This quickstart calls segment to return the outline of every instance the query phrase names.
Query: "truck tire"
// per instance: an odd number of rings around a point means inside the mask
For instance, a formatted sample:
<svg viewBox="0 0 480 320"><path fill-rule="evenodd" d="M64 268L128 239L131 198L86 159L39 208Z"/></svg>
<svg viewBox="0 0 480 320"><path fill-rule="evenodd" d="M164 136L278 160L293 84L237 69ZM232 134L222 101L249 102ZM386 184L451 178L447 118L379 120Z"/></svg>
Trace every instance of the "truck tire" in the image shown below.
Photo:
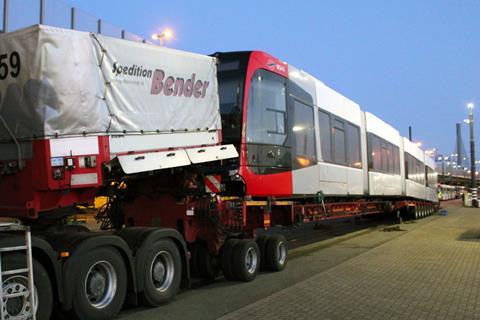
<svg viewBox="0 0 480 320"><path fill-rule="evenodd" d="M127 286L127 273L125 264L120 254L114 248L108 247L99 247L83 254L77 261L77 270L73 286L74 290L73 305L74 315L80 319L96 320L113 319L121 309L125 299Z"/></svg>
<svg viewBox="0 0 480 320"><path fill-rule="evenodd" d="M283 235L274 235L270 237L267 243L265 254L267 269L270 271L280 271L284 269L287 263L288 251L287 241Z"/></svg>
<svg viewBox="0 0 480 320"><path fill-rule="evenodd" d="M182 267L180 253L175 243L167 239L163 239L155 242L146 253L145 262L142 270L138 271L144 273L144 289L141 295L142 300L145 305L154 306L158 306L171 300L177 293L180 287L182 276Z"/></svg>
<svg viewBox="0 0 480 320"><path fill-rule="evenodd" d="M270 236L268 235L262 235L257 237L256 241L260 251L260 270L263 271L267 270L266 257L266 247L267 243L270 238Z"/></svg>
<svg viewBox="0 0 480 320"><path fill-rule="evenodd" d="M37 300L35 304L37 320L47 320L51 317L53 302L53 294L51 282L48 274L44 267L37 261L33 258L33 269L36 298ZM31 305L30 300L23 297L15 297L6 301L4 309L4 317L24 319L28 318L21 315L30 312ZM2 287L3 294L9 293L20 292L24 290L28 290L28 280L25 275L17 274L4 277ZM2 264L2 271L23 268L26 266L26 259L24 255L14 254L5 257Z"/></svg>
<svg viewBox="0 0 480 320"><path fill-rule="evenodd" d="M236 280L236 279L233 272L233 251L234 247L242 240L236 239L228 239L225 243L222 249L221 254L221 264L222 270L224 277L228 280Z"/></svg>
<svg viewBox="0 0 480 320"><path fill-rule="evenodd" d="M239 242L233 249L233 271L234 277L238 280L242 281L247 282L254 280L259 271L260 263L260 251L257 244L254 240L248 239L244 239Z"/></svg>

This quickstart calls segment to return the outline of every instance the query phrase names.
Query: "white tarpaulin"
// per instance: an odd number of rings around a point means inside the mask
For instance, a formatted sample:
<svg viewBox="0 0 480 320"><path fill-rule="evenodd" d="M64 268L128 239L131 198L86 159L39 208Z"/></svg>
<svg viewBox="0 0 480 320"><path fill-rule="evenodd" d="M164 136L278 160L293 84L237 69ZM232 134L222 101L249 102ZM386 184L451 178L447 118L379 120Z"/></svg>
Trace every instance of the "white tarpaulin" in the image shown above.
<svg viewBox="0 0 480 320"><path fill-rule="evenodd" d="M203 131L220 129L220 120L215 61L211 57L83 32L43 26L34 26L29 28L5 34L0 36L0 115L18 139L59 135L135 133L144 132ZM0 121L0 140L11 138Z"/></svg>

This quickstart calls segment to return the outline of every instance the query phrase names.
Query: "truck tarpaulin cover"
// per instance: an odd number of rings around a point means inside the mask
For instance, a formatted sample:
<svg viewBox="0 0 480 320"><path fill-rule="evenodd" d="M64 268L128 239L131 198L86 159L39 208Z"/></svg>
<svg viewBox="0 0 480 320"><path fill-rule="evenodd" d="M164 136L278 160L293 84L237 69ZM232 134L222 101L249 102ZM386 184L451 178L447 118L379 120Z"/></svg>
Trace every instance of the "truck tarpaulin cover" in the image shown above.
<svg viewBox="0 0 480 320"><path fill-rule="evenodd" d="M0 114L6 124L19 140L37 137L88 134L155 132L213 130L220 129L220 121L215 62L211 57L83 32L43 26L34 26L0 36ZM4 124L0 123L0 140L11 139Z"/></svg>

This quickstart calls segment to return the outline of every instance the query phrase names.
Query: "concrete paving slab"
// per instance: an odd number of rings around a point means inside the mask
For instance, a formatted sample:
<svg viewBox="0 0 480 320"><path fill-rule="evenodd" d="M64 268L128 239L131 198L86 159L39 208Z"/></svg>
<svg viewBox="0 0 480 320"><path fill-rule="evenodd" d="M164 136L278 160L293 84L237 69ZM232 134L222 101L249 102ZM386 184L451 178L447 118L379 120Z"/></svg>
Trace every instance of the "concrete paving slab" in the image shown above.
<svg viewBox="0 0 480 320"><path fill-rule="evenodd" d="M291 258L286 269L282 272L276 273L261 273L254 282L246 283L231 282L220 279L209 285L180 293L173 302L158 308L132 308L121 313L119 319L214 319L228 314L233 317L243 318L243 311L238 314L233 311L246 307L287 288L291 287L298 283L336 267L341 264L380 245L393 240L440 217L430 217L413 223L403 224L398 231L386 231L383 229L391 224L379 225L334 237L297 248L291 252ZM297 298L286 304L295 305L299 302ZM338 288L330 294L339 294ZM295 306L288 314L296 311ZM327 310L334 308L333 304ZM247 309L245 314L251 314Z"/></svg>
<svg viewBox="0 0 480 320"><path fill-rule="evenodd" d="M480 318L480 209L450 208L448 216L439 216L428 218L415 226L401 225L406 230L399 236L388 240L376 246L381 235L372 233L360 241L354 241L358 245L365 245L371 242L372 247L362 253L320 272L312 277L224 316L220 319L422 319L471 319ZM335 249L345 247L349 241L336 245Z"/></svg>

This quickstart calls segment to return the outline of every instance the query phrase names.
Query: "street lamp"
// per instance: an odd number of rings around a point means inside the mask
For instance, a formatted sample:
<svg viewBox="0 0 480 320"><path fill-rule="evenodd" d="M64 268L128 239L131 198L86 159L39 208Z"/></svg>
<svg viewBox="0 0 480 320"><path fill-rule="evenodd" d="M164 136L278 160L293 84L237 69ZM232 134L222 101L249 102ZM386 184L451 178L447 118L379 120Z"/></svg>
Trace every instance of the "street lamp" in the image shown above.
<svg viewBox="0 0 480 320"><path fill-rule="evenodd" d="M154 40L159 40L161 46L163 47L163 41L164 39L167 40L173 37L173 32L169 29L167 29L160 33L154 34L152 36L153 41Z"/></svg>
<svg viewBox="0 0 480 320"><path fill-rule="evenodd" d="M471 164L471 168L470 172L471 176L471 185L472 203L472 207L478 207L477 192L476 177L475 173L476 169L475 164L475 148L474 137L473 116L473 112L474 104L472 103L468 103L467 106L469 118L468 121L470 132L470 148Z"/></svg>

